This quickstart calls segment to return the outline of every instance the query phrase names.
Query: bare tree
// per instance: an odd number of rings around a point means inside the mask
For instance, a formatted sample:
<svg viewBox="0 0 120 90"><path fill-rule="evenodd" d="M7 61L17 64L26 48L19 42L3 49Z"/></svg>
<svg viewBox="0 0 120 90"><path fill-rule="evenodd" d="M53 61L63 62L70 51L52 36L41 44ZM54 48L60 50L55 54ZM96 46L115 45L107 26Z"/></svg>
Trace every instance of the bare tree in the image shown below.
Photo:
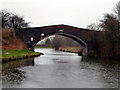
<svg viewBox="0 0 120 90"><path fill-rule="evenodd" d="M87 29L98 31L102 31L102 29L99 24L93 23L89 25L88 24Z"/></svg>
<svg viewBox="0 0 120 90"><path fill-rule="evenodd" d="M116 14L119 21L120 21L120 0L116 5L114 9L114 11Z"/></svg>
<svg viewBox="0 0 120 90"><path fill-rule="evenodd" d="M9 29L14 30L18 28L24 28L29 26L29 22L26 22L24 18L21 16L13 14L4 10L3 9L0 13L0 16L2 16L2 28L6 28Z"/></svg>
<svg viewBox="0 0 120 90"><path fill-rule="evenodd" d="M101 25L104 29L105 30L104 43L107 48L108 49L110 54L112 55L110 56L114 56L115 50L116 48L120 48L119 46L120 42L120 32L119 28L120 28L119 22L113 14L107 14L105 15L103 20L101 20L102 24Z"/></svg>
<svg viewBox="0 0 120 90"><path fill-rule="evenodd" d="M68 47L80 47L80 44L78 43L74 40L70 38L66 37L62 36L64 37L60 37L64 40L64 45Z"/></svg>
<svg viewBox="0 0 120 90"><path fill-rule="evenodd" d="M51 46L51 41L48 37L45 41L45 45L47 46Z"/></svg>
<svg viewBox="0 0 120 90"><path fill-rule="evenodd" d="M10 15L11 14L6 11L2 10L0 13L1 18L2 28L8 28L9 26Z"/></svg>
<svg viewBox="0 0 120 90"><path fill-rule="evenodd" d="M64 39L61 38L61 36L57 36L57 35L53 38L52 43L52 47L56 49L57 50L58 50L60 46L64 45L65 42Z"/></svg>
<svg viewBox="0 0 120 90"><path fill-rule="evenodd" d="M10 28L14 30L18 28L23 28L28 27L28 25L29 23L25 21L25 19L24 18L17 15L15 15L13 14L10 19Z"/></svg>

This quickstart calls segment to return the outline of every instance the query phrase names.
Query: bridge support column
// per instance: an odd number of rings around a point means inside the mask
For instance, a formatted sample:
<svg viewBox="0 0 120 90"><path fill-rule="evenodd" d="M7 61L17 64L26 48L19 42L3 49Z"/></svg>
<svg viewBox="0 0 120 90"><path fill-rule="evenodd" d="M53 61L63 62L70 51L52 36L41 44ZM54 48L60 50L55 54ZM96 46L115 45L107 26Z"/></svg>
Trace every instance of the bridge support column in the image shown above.
<svg viewBox="0 0 120 90"><path fill-rule="evenodd" d="M86 56L88 52L87 46L85 46L84 48L83 46L82 55L85 56Z"/></svg>
<svg viewBox="0 0 120 90"><path fill-rule="evenodd" d="M81 51L79 52L78 53L79 56L87 56L88 51L87 46L83 47L82 48L82 53Z"/></svg>
<svg viewBox="0 0 120 90"><path fill-rule="evenodd" d="M26 45L27 45L27 49L34 52L34 44L33 46L32 42L27 42Z"/></svg>
<svg viewBox="0 0 120 90"><path fill-rule="evenodd" d="M82 52L81 51L77 53L79 54L77 55L82 56Z"/></svg>
<svg viewBox="0 0 120 90"><path fill-rule="evenodd" d="M28 47L28 51L29 50L34 52L34 47Z"/></svg>
<svg viewBox="0 0 120 90"><path fill-rule="evenodd" d="M87 56L88 51L87 46L83 46L85 47L82 47L82 52L78 52L78 55L81 56Z"/></svg>
<svg viewBox="0 0 120 90"><path fill-rule="evenodd" d="M34 47L31 47L30 50L34 52Z"/></svg>

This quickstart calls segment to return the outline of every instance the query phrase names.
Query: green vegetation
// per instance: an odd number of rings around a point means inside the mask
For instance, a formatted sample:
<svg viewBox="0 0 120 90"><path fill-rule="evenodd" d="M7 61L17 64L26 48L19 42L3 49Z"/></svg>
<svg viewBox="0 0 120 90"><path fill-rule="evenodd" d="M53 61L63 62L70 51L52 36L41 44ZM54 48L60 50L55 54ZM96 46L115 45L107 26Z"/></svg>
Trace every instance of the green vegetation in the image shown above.
<svg viewBox="0 0 120 90"><path fill-rule="evenodd" d="M2 53L2 60L7 60L11 59L11 60L24 58L27 57L33 56L40 55L40 53L33 52L28 50L20 49L22 50L4 50L3 48Z"/></svg>

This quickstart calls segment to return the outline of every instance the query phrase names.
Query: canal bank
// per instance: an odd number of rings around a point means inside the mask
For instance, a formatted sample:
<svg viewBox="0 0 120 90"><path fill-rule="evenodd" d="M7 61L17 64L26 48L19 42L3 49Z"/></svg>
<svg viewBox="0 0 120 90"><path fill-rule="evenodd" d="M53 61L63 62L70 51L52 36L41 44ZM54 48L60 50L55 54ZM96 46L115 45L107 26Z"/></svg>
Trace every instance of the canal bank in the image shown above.
<svg viewBox="0 0 120 90"><path fill-rule="evenodd" d="M82 56L82 48L78 47L60 47L58 50L60 51L72 53L76 53L80 56Z"/></svg>
<svg viewBox="0 0 120 90"><path fill-rule="evenodd" d="M6 62L15 61L13 60L23 59L31 57L36 57L44 54L39 52L34 52L27 50L23 49L19 50L4 50L3 48L2 53L2 63Z"/></svg>

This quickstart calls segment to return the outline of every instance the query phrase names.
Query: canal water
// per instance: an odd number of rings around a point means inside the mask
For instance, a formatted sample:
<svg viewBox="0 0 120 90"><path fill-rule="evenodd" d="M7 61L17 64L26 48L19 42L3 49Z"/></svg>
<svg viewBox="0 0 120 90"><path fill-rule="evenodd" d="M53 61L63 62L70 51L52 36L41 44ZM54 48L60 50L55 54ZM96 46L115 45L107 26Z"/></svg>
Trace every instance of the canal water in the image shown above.
<svg viewBox="0 0 120 90"><path fill-rule="evenodd" d="M37 52L42 52L45 54L43 55L38 57L21 60L16 61L8 63L4 63L2 66L2 87L5 88L118 88L119 86L119 70L118 68L120 64L120 62L113 60L109 61L111 60L93 59L89 59L84 57L78 56L78 55L74 53L70 53L58 51L56 51L52 49L44 49L38 48L34 50Z"/></svg>

